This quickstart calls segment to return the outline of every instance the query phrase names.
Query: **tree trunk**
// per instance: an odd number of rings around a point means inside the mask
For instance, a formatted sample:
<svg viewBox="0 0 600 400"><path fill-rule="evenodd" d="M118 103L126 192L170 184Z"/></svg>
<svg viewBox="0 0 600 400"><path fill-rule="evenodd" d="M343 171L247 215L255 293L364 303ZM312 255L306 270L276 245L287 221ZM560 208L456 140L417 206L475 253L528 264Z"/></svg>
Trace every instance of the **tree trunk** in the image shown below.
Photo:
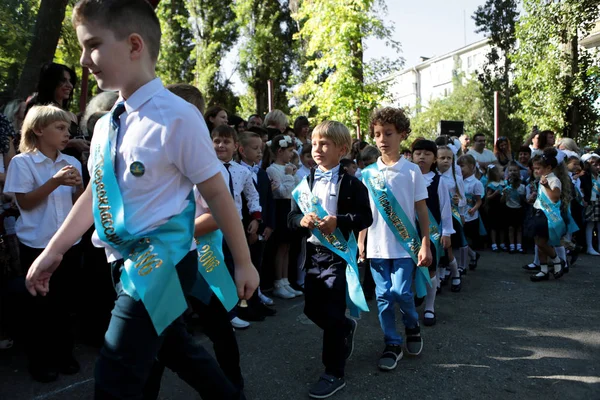
<svg viewBox="0 0 600 400"><path fill-rule="evenodd" d="M53 60L55 51L58 43L68 0L41 0L41 2L34 29L33 36L29 49L26 61L22 70L16 92L16 98L25 98L35 91L37 86L40 70L43 64Z"/></svg>
<svg viewBox="0 0 600 400"><path fill-rule="evenodd" d="M570 128L566 135L571 138L576 138L579 132L580 126L580 121L579 108L580 104L578 98L571 96L572 100L570 107L570 112L568 116L567 125ZM579 73L579 59L578 38L575 34L570 41L571 51L570 50L571 61L571 79L570 90L573 91L573 83Z"/></svg>

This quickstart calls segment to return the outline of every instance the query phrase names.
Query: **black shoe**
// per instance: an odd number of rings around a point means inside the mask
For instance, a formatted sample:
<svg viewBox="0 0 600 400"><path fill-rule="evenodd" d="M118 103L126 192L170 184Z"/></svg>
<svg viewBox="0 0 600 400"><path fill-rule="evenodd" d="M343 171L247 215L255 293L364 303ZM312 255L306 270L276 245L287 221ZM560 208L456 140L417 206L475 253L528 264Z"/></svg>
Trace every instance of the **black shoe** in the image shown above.
<svg viewBox="0 0 600 400"><path fill-rule="evenodd" d="M434 312L429 310L424 311L424 315L423 322L425 326L434 326L436 323L436 317ZM434 317L428 317L427 314L430 314Z"/></svg>
<svg viewBox="0 0 600 400"><path fill-rule="evenodd" d="M459 281L459 283L455 285L453 282L451 286L451 291L456 293L461 291L462 285L462 281L460 277L456 277L458 278L452 278L452 280L458 279Z"/></svg>
<svg viewBox="0 0 600 400"><path fill-rule="evenodd" d="M474 270L476 269L478 264L478 260L480 259L480 253L476 252L475 251L476 255L475 259L470 261L469 264L469 269Z"/></svg>
<svg viewBox="0 0 600 400"><path fill-rule="evenodd" d="M468 270L463 268L458 268L458 270L460 274L461 278L463 275L467 275Z"/></svg>
<svg viewBox="0 0 600 400"><path fill-rule="evenodd" d="M415 307L418 307L422 305L425 299L425 297L419 297L415 295L414 297Z"/></svg>
<svg viewBox="0 0 600 400"><path fill-rule="evenodd" d="M64 375L73 375L79 372L80 370L80 366L77 360L75 359L73 355L70 355L70 356L61 361L59 365L59 372Z"/></svg>
<svg viewBox="0 0 600 400"><path fill-rule="evenodd" d="M444 276L445 277L440 280L441 287L442 286L446 286L448 283L450 279L449 280L450 275Z"/></svg>
<svg viewBox="0 0 600 400"><path fill-rule="evenodd" d="M265 315L259 311L258 311L256 307L248 305L247 307L237 307L237 316L241 319L247 321L265 321Z"/></svg>
<svg viewBox="0 0 600 400"><path fill-rule="evenodd" d="M545 280L549 280L549 274L541 271L537 273L539 274L530 276L530 280L533 282L539 282Z"/></svg>
<svg viewBox="0 0 600 400"><path fill-rule="evenodd" d="M267 306L261 302L258 303L258 304L254 306L259 313L267 317L271 316L275 316L278 312L276 310Z"/></svg>
<svg viewBox="0 0 600 400"><path fill-rule="evenodd" d="M323 374L317 383L313 384L309 390L309 397L313 398L322 399L327 398L333 395L337 392L345 387L345 382L343 378L338 378L327 374Z"/></svg>
<svg viewBox="0 0 600 400"><path fill-rule="evenodd" d="M500 249L499 248L493 248L490 250L494 253L496 253L500 252Z"/></svg>
<svg viewBox="0 0 600 400"><path fill-rule="evenodd" d="M436 295L438 295L442 293L442 289L441 286L437 288L436 291Z"/></svg>
<svg viewBox="0 0 600 400"><path fill-rule="evenodd" d="M346 336L344 340L345 340L345 359L348 360L352 355L354 348L354 339L357 328L358 325L356 320L349 318L350 321L352 326L350 331Z"/></svg>
<svg viewBox="0 0 600 400"><path fill-rule="evenodd" d="M55 368L36 366L30 366L28 369L31 376L35 381L43 383L47 383L52 382L57 380L58 376L58 372Z"/></svg>
<svg viewBox="0 0 600 400"><path fill-rule="evenodd" d="M378 362L378 369L385 371L390 371L396 368L398 361L403 358L403 350L401 345L386 345L384 350Z"/></svg>
<svg viewBox="0 0 600 400"><path fill-rule="evenodd" d="M561 267L559 271L557 273L553 267L554 272L553 273L554 278L557 279L561 278L564 274L565 273L566 263L564 260L560 259L560 263ZM553 266L554 268L554 265Z"/></svg>
<svg viewBox="0 0 600 400"><path fill-rule="evenodd" d="M538 265L531 263L531 264L523 265L522 268L527 271L533 272L536 271L540 271L540 266ZM532 264L535 266L533 267L531 267Z"/></svg>

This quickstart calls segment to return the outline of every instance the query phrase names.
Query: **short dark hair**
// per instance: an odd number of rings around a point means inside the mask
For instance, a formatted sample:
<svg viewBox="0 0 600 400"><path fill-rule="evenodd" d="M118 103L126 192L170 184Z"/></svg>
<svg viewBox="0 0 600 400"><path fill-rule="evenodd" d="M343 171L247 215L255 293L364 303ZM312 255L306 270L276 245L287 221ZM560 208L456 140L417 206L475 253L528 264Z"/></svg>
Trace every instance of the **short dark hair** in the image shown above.
<svg viewBox="0 0 600 400"><path fill-rule="evenodd" d="M236 143L238 143L238 137L235 129L227 125L220 125L212 130L211 135L211 139L218 138L231 138Z"/></svg>
<svg viewBox="0 0 600 400"><path fill-rule="evenodd" d="M422 139L414 142L413 142L412 146L412 150L413 152L419 150L429 151L432 152L436 157L437 155L437 147L436 143L430 140Z"/></svg>
<svg viewBox="0 0 600 400"><path fill-rule="evenodd" d="M312 145L311 143L307 143L302 146L302 149L300 153L301 156L307 154L311 154L312 150Z"/></svg>
<svg viewBox="0 0 600 400"><path fill-rule="evenodd" d="M192 85L185 83L179 83L175 84L170 84L166 86L167 89L176 95L190 103L195 106L203 114L205 110L205 101L203 96L199 89Z"/></svg>
<svg viewBox="0 0 600 400"><path fill-rule="evenodd" d="M72 22L73 26L76 27L86 21L98 24L102 27L111 30L114 34L117 40L122 40L134 33L139 34L143 39L147 46L152 60L156 62L159 54L161 35L161 30L159 21L152 7L148 1L144 0L81 0L73 7Z"/></svg>
<svg viewBox="0 0 600 400"><path fill-rule="evenodd" d="M485 134L481 133L477 133L473 135L473 141L475 141L477 137L484 137L485 139Z"/></svg>
<svg viewBox="0 0 600 400"><path fill-rule="evenodd" d="M397 132L409 134L411 133L410 120L402 108L385 107L384 108L376 109L371 113L369 132L371 137L374 137L374 129L375 125L391 124L395 126Z"/></svg>
<svg viewBox="0 0 600 400"><path fill-rule="evenodd" d="M518 150L518 153L522 153L522 152L531 154L532 152L530 147L528 146L520 146Z"/></svg>
<svg viewBox="0 0 600 400"><path fill-rule="evenodd" d="M356 163L354 160L346 158L342 158L340 161L340 167L345 169L346 168L353 164L357 164Z"/></svg>

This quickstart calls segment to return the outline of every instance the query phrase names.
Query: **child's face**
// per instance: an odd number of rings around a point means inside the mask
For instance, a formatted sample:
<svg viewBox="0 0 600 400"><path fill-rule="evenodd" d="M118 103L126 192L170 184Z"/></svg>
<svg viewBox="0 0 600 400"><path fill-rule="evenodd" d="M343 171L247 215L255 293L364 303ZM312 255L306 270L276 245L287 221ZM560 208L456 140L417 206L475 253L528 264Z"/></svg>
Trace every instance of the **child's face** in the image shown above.
<svg viewBox="0 0 600 400"><path fill-rule="evenodd" d="M345 169L348 174L352 176L355 176L356 172L358 167L357 164L353 163L351 164L349 164Z"/></svg>
<svg viewBox="0 0 600 400"><path fill-rule="evenodd" d="M43 143L47 147L58 150L64 150L68 142L70 137L68 129L69 129L69 123L62 121L56 121L51 123L47 126L35 132L39 142Z"/></svg>
<svg viewBox="0 0 600 400"><path fill-rule="evenodd" d="M312 140L312 157L316 164L328 170L335 167L339 162L340 159L346 154L347 150L345 146L338 146L330 139L313 133Z"/></svg>
<svg viewBox="0 0 600 400"><path fill-rule="evenodd" d="M573 173L575 169L575 168L579 167L579 162L575 160L567 163L567 168L569 172Z"/></svg>
<svg viewBox="0 0 600 400"><path fill-rule="evenodd" d="M438 149L437 164L438 168L440 172L444 173L445 172L452 167L453 159L453 154L451 150L447 149L440 149L439 151Z"/></svg>
<svg viewBox="0 0 600 400"><path fill-rule="evenodd" d="M380 125L378 124L374 126L374 136L377 147L383 155L394 158L399 155L400 145L403 140L405 140L408 135L405 133L398 133L394 124L388 124Z"/></svg>
<svg viewBox="0 0 600 400"><path fill-rule="evenodd" d="M97 24L84 21L75 28L82 51L80 62L83 67L88 68L95 78L99 87L103 90L127 92L133 93L137 88L127 88L137 77L132 75L133 71L131 67L132 62L138 60L145 47L142 42L140 48L140 40L138 35L132 42L132 35L122 40L118 40L112 31Z"/></svg>
<svg viewBox="0 0 600 400"><path fill-rule="evenodd" d="M257 137L250 138L245 146L240 146L240 152L245 162L251 165L259 162L262 158L262 150L263 144L261 139Z"/></svg>
<svg viewBox="0 0 600 400"><path fill-rule="evenodd" d="M552 167L550 166L544 166L540 163L534 162L533 165L533 169L534 175L536 178L540 178L542 176L547 175L552 172Z"/></svg>
<svg viewBox="0 0 600 400"><path fill-rule="evenodd" d="M529 152L519 152L518 157L518 161L523 165L527 165L531 156Z"/></svg>
<svg viewBox="0 0 600 400"><path fill-rule="evenodd" d="M294 154L293 148L290 146L286 147L288 148L282 148L278 149L278 156L283 163L285 164L290 163L291 160Z"/></svg>
<svg viewBox="0 0 600 400"><path fill-rule="evenodd" d="M428 173L431 169L432 164L435 162L436 158L434 153L430 151L426 150L415 150L412 154L413 162L420 167L422 173Z"/></svg>
<svg viewBox="0 0 600 400"><path fill-rule="evenodd" d="M465 162L463 162L460 166L463 177L463 178L467 178L473 175L475 170L475 166Z"/></svg>
<svg viewBox="0 0 600 400"><path fill-rule="evenodd" d="M237 144L232 138L224 137L217 137L219 136L213 138L213 145L218 158L224 162L228 162L232 160L234 154L237 149Z"/></svg>
<svg viewBox="0 0 600 400"><path fill-rule="evenodd" d="M520 172L518 167L514 166L509 166L508 169L508 175L511 176L520 176Z"/></svg>
<svg viewBox="0 0 600 400"><path fill-rule="evenodd" d="M589 164L589 169L591 173L596 174L598 170L597 166L596 159L593 159L586 162Z"/></svg>
<svg viewBox="0 0 600 400"><path fill-rule="evenodd" d="M315 163L312 157L312 154L310 153L305 153L301 155L300 159L303 165L309 169L315 166Z"/></svg>

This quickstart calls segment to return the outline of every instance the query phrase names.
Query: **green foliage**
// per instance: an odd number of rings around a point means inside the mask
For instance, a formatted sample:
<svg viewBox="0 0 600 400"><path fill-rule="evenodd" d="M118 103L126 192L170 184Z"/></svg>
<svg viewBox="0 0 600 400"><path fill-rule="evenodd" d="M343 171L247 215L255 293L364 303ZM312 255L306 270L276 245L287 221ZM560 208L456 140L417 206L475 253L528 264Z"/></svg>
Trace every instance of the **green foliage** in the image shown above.
<svg viewBox="0 0 600 400"><path fill-rule="evenodd" d="M369 113L388 99L388 84L377 80L382 76L390 73L401 66L401 59L383 59L373 63L366 63L363 59L364 48L363 43L366 38L373 37L386 40L391 48L390 53L399 54L399 44L391 39L393 29L386 26L378 14L385 14L385 3L380 0L303 0L294 16L300 27L299 32L295 36L305 53L305 57L301 66L302 79L295 88L292 99L295 104L295 113L308 115L315 122L330 119L338 120L350 127L359 125L362 131L367 130Z"/></svg>
<svg viewBox="0 0 600 400"><path fill-rule="evenodd" d="M21 70L26 58L33 28L35 24L36 16L40 0L2 0L2 7L0 7L0 45L0 91L9 101L17 85Z"/></svg>
<svg viewBox="0 0 600 400"><path fill-rule="evenodd" d="M430 101L426 109L421 107L422 112L418 113L415 117L411 119L411 125L412 131L410 141L418 137L424 137L430 139L434 139L438 134L438 125L441 120L459 120L464 121L465 127L465 132L471 135L475 133L483 133L489 138L493 138L493 121L485 108L485 103L482 95L481 84L476 78L465 79L459 74L454 80L454 89L447 97Z"/></svg>
<svg viewBox="0 0 600 400"><path fill-rule="evenodd" d="M238 104L231 88L231 81L221 75L221 63L227 52L231 50L238 38L238 27L236 23L236 16L233 9L234 0L191 0L186 2L191 18L190 25L195 38L195 48L192 53L192 59L195 64L194 72L196 85L204 95L207 101L207 106L219 104L231 110L235 110Z"/></svg>
<svg viewBox="0 0 600 400"><path fill-rule="evenodd" d="M157 65L157 73L162 80L166 84L185 82L192 82L194 77L193 73L194 65L192 58L192 52L194 48L193 38L194 39L189 20L190 14L187 8L185 0L162 0L157 7L156 12L160 22L162 32L160 53Z"/></svg>
<svg viewBox="0 0 600 400"><path fill-rule="evenodd" d="M489 114L489 118L493 120L494 114L494 92L499 91L499 118L500 136L508 137L515 145L521 142L526 131L525 124L517 114L520 106L518 96L518 88L512 80L512 76L514 72L514 66L511 60L516 51L516 40L515 31L519 14L516 0L487 0L483 6L479 6L473 16L477 28L476 32L485 34L490 38L491 51L486 55L486 62L476 76L481 83L482 96L485 111Z"/></svg>
<svg viewBox="0 0 600 400"><path fill-rule="evenodd" d="M247 85L249 94L255 99L252 107L247 101L239 112L245 114L257 112L262 115L268 111L267 81L271 79L274 84L274 108L289 112L287 93L290 89L290 81L297 54L294 50L293 36L296 32L296 25L291 16L288 1L281 2L277 0L236 0L234 8L240 28L241 39L239 53L239 70L242 82Z"/></svg>
<svg viewBox="0 0 600 400"><path fill-rule="evenodd" d="M600 81L597 53L578 46L578 40L588 35L599 15L598 0L565 0L558 2L549 2L541 0L523 0L524 13L517 26L516 33L520 46L513 58L516 66L515 78L521 92L519 96L522 104L521 116L530 125L538 125L544 129L551 129L582 142L588 139L598 128L600 118L598 106L595 102L600 96Z"/></svg>

